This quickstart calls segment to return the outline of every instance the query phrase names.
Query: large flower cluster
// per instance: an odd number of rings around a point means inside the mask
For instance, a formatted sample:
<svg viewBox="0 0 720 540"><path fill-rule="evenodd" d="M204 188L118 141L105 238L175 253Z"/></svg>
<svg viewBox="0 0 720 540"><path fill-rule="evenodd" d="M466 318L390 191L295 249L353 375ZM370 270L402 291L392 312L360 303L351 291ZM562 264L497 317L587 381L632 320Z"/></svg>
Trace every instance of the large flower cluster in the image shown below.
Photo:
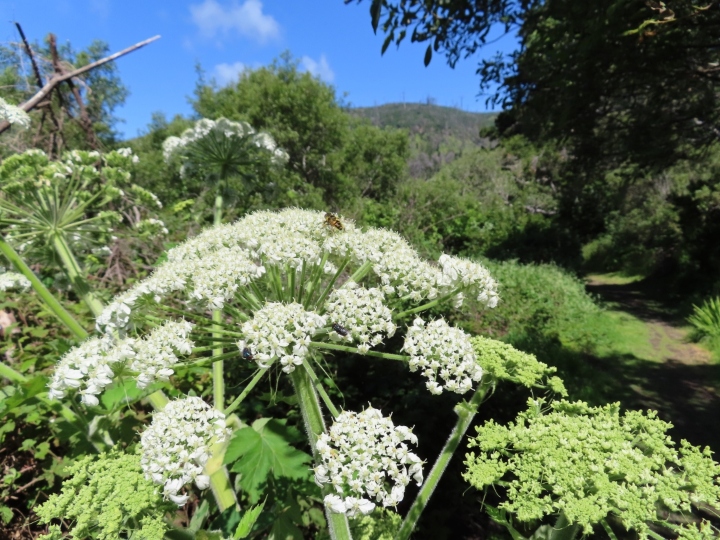
<svg viewBox="0 0 720 540"><path fill-rule="evenodd" d="M58 363L49 386L49 397L54 398L63 398L67 389L75 389L82 395L82 402L88 405L96 405L100 402L97 397L112 380L117 372L130 360L130 370L136 372L138 386L143 388L156 380L167 380L173 373L173 367L178 361L178 354L189 355L194 342L186 338L194 326L186 321L167 321L162 325L152 330L141 340L126 338L118 340L109 334L98 338L91 338L69 351Z"/></svg>
<svg viewBox="0 0 720 540"><path fill-rule="evenodd" d="M478 362L469 336L460 329L449 326L442 318L426 324L421 318L416 318L412 326L408 328L403 349L411 356L409 366L411 371L419 370L428 380L426 386L432 394L441 394L444 389L462 394L472 389L473 385L481 380L483 371ZM438 382L439 377L445 384Z"/></svg>
<svg viewBox="0 0 720 540"><path fill-rule="evenodd" d="M188 397L169 402L162 411L155 413L151 424L143 433L141 439L141 465L146 477L164 486L164 495L181 507L189 499L189 494L180 494L180 490L188 483L194 482L199 489L205 489L209 486L210 478L202 472L210 456L212 444L224 442L230 433L226 427L224 414L208 406L200 397Z"/></svg>
<svg viewBox="0 0 720 540"><path fill-rule="evenodd" d="M23 109L9 103L2 98L0 98L0 120L4 120L23 129L28 129L30 125L30 117Z"/></svg>
<svg viewBox="0 0 720 540"><path fill-rule="evenodd" d="M390 418L384 418L379 410L370 407L359 413L345 411L338 416L328 433L322 434L317 443L317 450L322 462L315 469L315 478L318 485L331 484L335 493L326 495L324 502L333 512L346 514L351 517L372 512L377 503L385 507L395 506L402 501L406 487L412 479L419 485L423 482L422 462L415 454L409 451L405 440L417 445L417 439L410 429L404 426L395 426Z"/></svg>
<svg viewBox="0 0 720 540"><path fill-rule="evenodd" d="M77 390L82 396L82 402L88 405L95 405L100 404L97 396L105 387L111 383L114 376L113 366L135 355L130 340L124 340L116 344L111 336L103 336L99 338L91 338L66 353L56 367L49 387L48 397L56 399L64 397L66 390L71 389Z"/></svg>
<svg viewBox="0 0 720 540"><path fill-rule="evenodd" d="M397 327L392 321L392 313L389 308L384 305L384 296L381 290L374 288L367 289L356 285L349 282L347 286L333 291L325 305L326 315L331 323L341 326L333 329L337 337L359 341L358 350L362 353L367 352L371 346L376 346L381 342L383 333L390 337L394 335Z"/></svg>
<svg viewBox="0 0 720 540"><path fill-rule="evenodd" d="M311 337L326 324L326 318L313 312L305 311L302 305L296 303L286 304L272 302L267 304L257 311L253 319L244 323L241 329L244 339L238 343L240 351L248 350L260 369L267 369L278 359L285 373L290 373L295 370L296 366L302 365L304 359L307 355Z"/></svg>
<svg viewBox="0 0 720 540"><path fill-rule="evenodd" d="M15 272L2 272L0 275L0 291L5 291L13 289L17 289L24 290L28 289L31 285L30 281L23 275ZM0 272L3 270L0 267Z"/></svg>
<svg viewBox="0 0 720 540"><path fill-rule="evenodd" d="M275 141L269 134L262 132L256 132L248 122L234 122L223 118L217 120L201 119L193 127L186 130L181 137L169 137L163 143L163 153L165 161L170 161L175 156L182 153L186 148L208 137L243 140L247 140L255 147L270 151L273 161L282 162L287 160L287 153L278 147Z"/></svg>

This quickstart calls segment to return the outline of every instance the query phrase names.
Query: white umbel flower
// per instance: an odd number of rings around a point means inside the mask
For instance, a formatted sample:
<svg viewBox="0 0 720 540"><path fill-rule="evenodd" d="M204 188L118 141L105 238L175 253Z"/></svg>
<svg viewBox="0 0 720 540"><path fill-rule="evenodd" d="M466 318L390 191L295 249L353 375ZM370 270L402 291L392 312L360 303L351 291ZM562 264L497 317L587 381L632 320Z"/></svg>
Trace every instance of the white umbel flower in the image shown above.
<svg viewBox="0 0 720 540"><path fill-rule="evenodd" d="M460 329L449 326L442 318L426 324L422 319L416 318L412 326L408 328L403 349L412 356L408 364L412 372L419 370L429 381L425 384L432 394L441 394L444 389L460 394L463 394L472 389L473 385L481 380L483 372L477 361L469 336Z"/></svg>
<svg viewBox="0 0 720 540"><path fill-rule="evenodd" d="M405 440L417 446L417 437L406 426L395 426L390 418L383 417L379 410L370 407L360 413L346 411L340 414L328 432L321 435L316 443L321 462L315 469L315 479L319 486L330 483L336 493L327 495L323 502L333 512L346 514L350 517L371 513L377 504L387 507L396 505L403 500L405 488L412 479L420 486L423 480L422 461L413 453L409 451Z"/></svg>
<svg viewBox="0 0 720 540"><path fill-rule="evenodd" d="M82 395L82 402L87 405L98 405L99 401L97 397L107 385L111 383L114 376L113 367L122 365L125 360L135 355L132 346L134 341L130 339L123 340L116 344L110 335L99 338L91 338L66 353L61 359L56 367L49 386L48 396L52 399L62 398L68 389L75 390Z"/></svg>
<svg viewBox="0 0 720 540"><path fill-rule="evenodd" d="M194 343L187 337L193 328L193 324L187 321L167 321L161 326L154 329L141 340L136 341L133 345L135 356L130 364L130 369L138 373L137 378L137 384L138 388L144 388L157 380L167 381L174 372L173 366L179 361L178 354L187 355L191 353Z"/></svg>
<svg viewBox="0 0 720 540"><path fill-rule="evenodd" d="M308 346L313 335L320 329L326 325L326 318L313 312L305 311L302 305L295 303L286 304L280 303L268 303L256 312L253 319L244 323L241 328L244 339L237 344L241 352L246 348L251 352L257 365L262 369L268 369L275 361L279 361L285 373L290 373L295 370L296 366L301 365L308 352Z"/></svg>
<svg viewBox="0 0 720 540"><path fill-rule="evenodd" d="M470 260L443 254L438 261L442 268L443 278L443 283L448 289L453 290L461 286L473 294L477 294L477 300L488 307L492 308L496 307L499 300L496 281L492 278L488 270L480 264Z"/></svg>
<svg viewBox="0 0 720 540"><path fill-rule="evenodd" d="M384 295L379 289L375 288L366 289L349 283L344 288L334 290L325 305L326 315L331 323L340 325L347 333L346 337L334 330L330 335L336 339L356 340L360 344L358 348L362 352L367 352L370 347L378 345L382 340L382 334L392 337L396 330L396 326L392 321L392 313L389 308L384 305Z"/></svg>
<svg viewBox="0 0 720 540"><path fill-rule="evenodd" d="M24 275L13 272L0 273L0 291L6 291L15 289L26 290L32 286L30 282Z"/></svg>
<svg viewBox="0 0 720 540"><path fill-rule="evenodd" d="M0 98L0 120L6 120L11 124L15 125L24 130L28 129L31 121L29 115L21 108L9 103L2 98Z"/></svg>
<svg viewBox="0 0 720 540"><path fill-rule="evenodd" d="M209 477L202 471L211 455L212 444L224 442L231 433L226 427L224 415L211 407L198 397L187 397L169 402L162 411L156 412L150 425L141 435L141 466L147 479L164 486L164 496L182 507L190 496L179 491L190 482L194 482L199 489L206 489L209 485Z"/></svg>

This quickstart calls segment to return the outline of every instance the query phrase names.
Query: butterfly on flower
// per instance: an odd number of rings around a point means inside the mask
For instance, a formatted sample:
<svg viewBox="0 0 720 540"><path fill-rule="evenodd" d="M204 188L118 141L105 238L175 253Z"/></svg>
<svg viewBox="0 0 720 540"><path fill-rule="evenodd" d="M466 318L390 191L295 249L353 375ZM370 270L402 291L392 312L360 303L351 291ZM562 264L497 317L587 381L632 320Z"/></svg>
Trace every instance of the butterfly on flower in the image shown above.
<svg viewBox="0 0 720 540"><path fill-rule="evenodd" d="M326 212L324 218L324 225L329 227L334 228L340 231L344 230L344 227L338 216L332 213Z"/></svg>

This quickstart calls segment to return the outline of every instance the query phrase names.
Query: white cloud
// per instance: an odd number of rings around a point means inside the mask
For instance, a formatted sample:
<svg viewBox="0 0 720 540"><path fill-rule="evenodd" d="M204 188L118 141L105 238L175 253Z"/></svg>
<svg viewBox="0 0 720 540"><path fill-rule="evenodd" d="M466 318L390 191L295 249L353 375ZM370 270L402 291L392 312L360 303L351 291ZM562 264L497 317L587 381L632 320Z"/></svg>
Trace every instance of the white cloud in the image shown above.
<svg viewBox="0 0 720 540"><path fill-rule="evenodd" d="M238 80L239 76L247 67L243 62L236 62L232 64L224 63L216 65L214 69L217 81L220 86L225 86Z"/></svg>
<svg viewBox="0 0 720 540"><path fill-rule="evenodd" d="M235 0L226 5L221 5L215 0L206 0L202 3L190 6L192 19L204 37L213 38L220 34L224 35L234 31L242 36L250 38L262 43L279 36L280 28L277 22L273 17L262 12L263 6L261 0L246 0L240 4Z"/></svg>
<svg viewBox="0 0 720 540"><path fill-rule="evenodd" d="M334 73L330 67L324 54L321 54L319 61L316 61L308 56L302 56L300 63L302 68L311 74L320 78L327 82L332 82L334 79Z"/></svg>

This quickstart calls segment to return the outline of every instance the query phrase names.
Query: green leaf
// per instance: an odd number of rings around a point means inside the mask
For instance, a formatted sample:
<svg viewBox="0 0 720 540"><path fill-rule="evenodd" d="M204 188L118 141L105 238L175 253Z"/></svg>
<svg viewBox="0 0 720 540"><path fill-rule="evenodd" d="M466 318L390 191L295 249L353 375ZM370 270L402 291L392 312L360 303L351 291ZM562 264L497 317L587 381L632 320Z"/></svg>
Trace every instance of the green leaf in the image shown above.
<svg viewBox="0 0 720 540"><path fill-rule="evenodd" d="M426 68L429 64L432 58L432 45L428 45L428 46L425 53L424 60L424 64Z"/></svg>
<svg viewBox="0 0 720 540"><path fill-rule="evenodd" d="M380 18L382 5L382 0L373 0L370 6L371 23L374 31L376 34Z"/></svg>
<svg viewBox="0 0 720 540"><path fill-rule="evenodd" d="M384 54L389 46L392 42L395 35L391 32L385 39L381 49L381 55L385 55Z"/></svg>
<svg viewBox="0 0 720 540"><path fill-rule="evenodd" d="M207 531L201 530L196 533L195 538L197 540L225 540L222 532L218 531Z"/></svg>
<svg viewBox="0 0 720 540"><path fill-rule="evenodd" d="M297 479L305 477L310 473L307 464L311 460L311 456L291 446L288 441L293 440L292 432L278 421L273 419L265 418L254 422L252 426L238 430L234 435L227 448L224 460L225 464L234 463L231 470L241 474L240 485L249 495L251 502L257 502L260 497L260 487L271 473L276 477L283 477Z"/></svg>
<svg viewBox="0 0 720 540"><path fill-rule="evenodd" d="M264 507L265 501L259 505L254 506L247 511L243 516L234 534L234 539L237 540L246 538L250 533L253 527Z"/></svg>
<svg viewBox="0 0 720 540"><path fill-rule="evenodd" d="M290 517L285 513L281 513L275 521L268 537L268 540L303 540L303 535L301 530L295 525Z"/></svg>

